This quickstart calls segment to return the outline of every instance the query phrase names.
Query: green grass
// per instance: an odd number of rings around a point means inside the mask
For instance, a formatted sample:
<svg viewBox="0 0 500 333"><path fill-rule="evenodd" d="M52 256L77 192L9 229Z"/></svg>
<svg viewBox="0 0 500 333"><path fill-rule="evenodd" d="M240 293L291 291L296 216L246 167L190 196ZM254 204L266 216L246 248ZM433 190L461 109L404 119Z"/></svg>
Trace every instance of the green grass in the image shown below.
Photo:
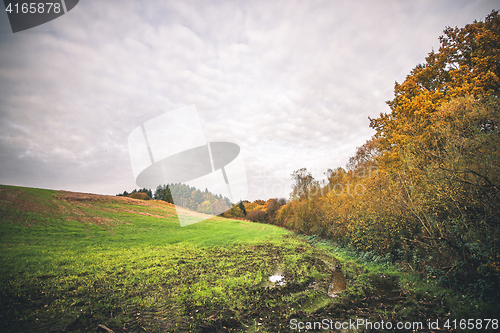
<svg viewBox="0 0 500 333"><path fill-rule="evenodd" d="M103 325L117 332L289 332L291 318L309 321L327 318L334 320L357 318L393 320L447 318L449 308L439 290L431 290L393 266L375 258L361 257L334 245L303 238L277 226L221 218L217 217L181 228L172 205L161 202L7 186L0 186L0 332L71 332L106 331L97 325ZM347 276L348 289L333 299L326 294L333 277L331 268L340 265ZM286 285L269 287L268 277L278 272L285 276Z"/></svg>
<svg viewBox="0 0 500 333"><path fill-rule="evenodd" d="M288 231L274 226L217 218L180 228L173 207L162 203L117 198L93 196L81 199L70 194L46 190L0 186L0 250L2 254L0 260L0 325L2 332L35 331L82 331L95 330L100 323L116 331L136 331L142 328L154 331L269 330L274 331L287 324L286 320L315 294L306 287L312 279L328 279L328 266L319 267L311 265L311 247ZM273 288L259 287L280 266L288 282L285 286ZM334 300L323 298L323 303Z"/></svg>

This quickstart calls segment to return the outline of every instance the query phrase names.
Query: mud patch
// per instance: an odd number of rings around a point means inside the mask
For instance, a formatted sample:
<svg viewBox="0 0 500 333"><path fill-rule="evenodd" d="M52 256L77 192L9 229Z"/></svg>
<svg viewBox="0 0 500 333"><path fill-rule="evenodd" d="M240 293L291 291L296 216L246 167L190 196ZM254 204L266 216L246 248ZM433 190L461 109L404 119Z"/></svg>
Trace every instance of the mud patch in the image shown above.
<svg viewBox="0 0 500 333"><path fill-rule="evenodd" d="M337 298L341 292L347 289L348 283L346 277L342 271L339 260L325 255L314 256L315 261L319 261L326 266L331 270L331 279L328 286L327 291L327 295L332 298ZM314 289L318 289L318 286L316 282L310 286Z"/></svg>
<svg viewBox="0 0 500 333"><path fill-rule="evenodd" d="M381 275L374 275L370 277L370 284L372 287L372 291L371 291L374 296L370 297L366 300L368 305L378 307L391 307L395 305L403 298L401 289L397 281L397 278L393 276Z"/></svg>

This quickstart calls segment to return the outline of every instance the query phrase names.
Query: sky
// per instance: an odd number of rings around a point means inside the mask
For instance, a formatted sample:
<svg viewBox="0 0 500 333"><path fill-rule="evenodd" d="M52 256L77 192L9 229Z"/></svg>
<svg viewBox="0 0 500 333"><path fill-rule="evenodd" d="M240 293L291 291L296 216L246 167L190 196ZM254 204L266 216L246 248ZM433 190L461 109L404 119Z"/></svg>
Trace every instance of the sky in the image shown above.
<svg viewBox="0 0 500 333"><path fill-rule="evenodd" d="M191 105L195 105L206 142L232 142L239 146L248 184L248 200L290 196L292 171L305 167L319 180L329 168L344 167L357 148L375 133L369 126L369 118L390 111L385 102L393 97L394 83L403 81L413 68L424 61L429 51L439 49L439 38L446 26L461 27L476 20L482 20L494 9L499 9L498 2L485 0L410 1L396 0L364 1L199 1L81 0L78 5L66 14L50 22L22 32L12 33L6 12L0 12L0 184L112 195L138 188L131 164L128 142L129 135L142 124L163 114Z"/></svg>

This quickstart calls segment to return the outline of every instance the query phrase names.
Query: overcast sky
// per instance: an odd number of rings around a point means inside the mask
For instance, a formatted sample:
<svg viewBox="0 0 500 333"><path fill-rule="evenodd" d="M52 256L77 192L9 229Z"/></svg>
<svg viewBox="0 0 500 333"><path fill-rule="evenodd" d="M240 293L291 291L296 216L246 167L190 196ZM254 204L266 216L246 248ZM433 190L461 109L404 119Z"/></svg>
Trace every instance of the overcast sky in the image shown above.
<svg viewBox="0 0 500 333"><path fill-rule="evenodd" d="M6 12L0 13L0 183L4 184L106 194L113 194L137 188L132 171L127 142L129 134L144 122L163 113L194 104L198 110L206 139L210 141L227 141L239 144L246 168L250 200L289 196L291 189L291 172L305 166L319 180L328 168L343 167L355 150L374 134L368 119L390 110L384 102L392 98L395 80L399 82L432 50L439 47L438 38L446 26L461 26L483 18L499 6L497 1L215 1L100 1L82 0L75 8L61 17L38 27L12 34Z"/></svg>

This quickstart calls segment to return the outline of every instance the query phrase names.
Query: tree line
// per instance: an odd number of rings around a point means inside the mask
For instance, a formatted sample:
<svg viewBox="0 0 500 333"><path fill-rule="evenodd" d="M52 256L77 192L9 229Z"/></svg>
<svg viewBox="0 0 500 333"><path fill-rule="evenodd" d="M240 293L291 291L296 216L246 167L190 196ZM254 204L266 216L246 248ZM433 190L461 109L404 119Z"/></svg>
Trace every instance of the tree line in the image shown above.
<svg viewBox="0 0 500 333"><path fill-rule="evenodd" d="M138 199L147 200L153 199L160 200L203 213L210 214L218 214L233 206L231 205L230 199L219 194L213 194L207 188L203 191L189 185L178 183L179 184L158 185L153 194L151 189L147 189L145 188L137 190L134 189L130 194L126 191L116 196L126 196Z"/></svg>
<svg viewBox="0 0 500 333"><path fill-rule="evenodd" d="M284 198L272 198L266 201L257 199L253 202L246 200L241 201L234 205L228 210L220 215L227 218L237 218L249 220L255 222L270 223L274 223L276 216L276 214L280 208L289 202Z"/></svg>

